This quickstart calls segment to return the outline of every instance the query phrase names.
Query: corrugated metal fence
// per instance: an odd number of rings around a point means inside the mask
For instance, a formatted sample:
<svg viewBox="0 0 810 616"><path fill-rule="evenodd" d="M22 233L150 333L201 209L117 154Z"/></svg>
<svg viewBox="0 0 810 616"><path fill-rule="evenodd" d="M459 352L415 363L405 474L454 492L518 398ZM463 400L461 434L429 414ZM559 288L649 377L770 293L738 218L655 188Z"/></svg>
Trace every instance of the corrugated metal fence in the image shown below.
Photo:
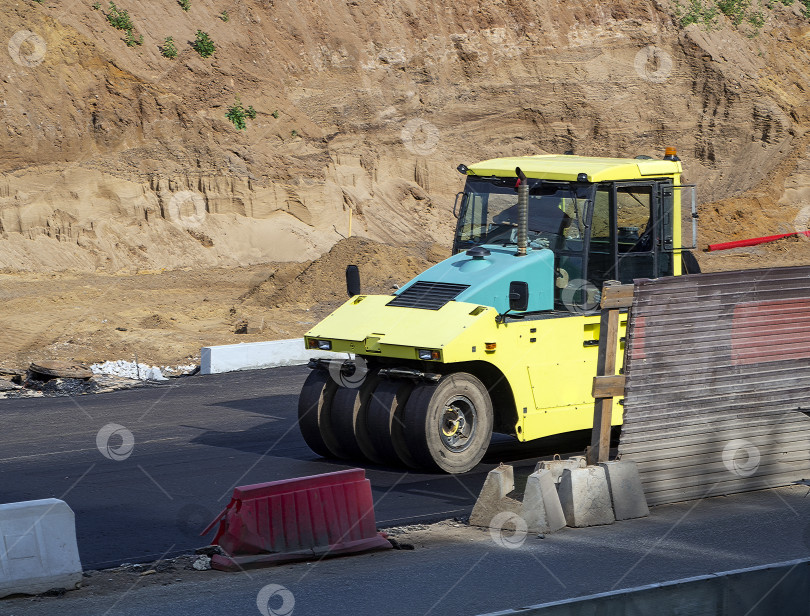
<svg viewBox="0 0 810 616"><path fill-rule="evenodd" d="M711 273L637 282L628 329L624 421L619 449L622 458L637 461L648 501L652 505L784 485L810 477L810 356L810 266L774 269Z"/></svg>

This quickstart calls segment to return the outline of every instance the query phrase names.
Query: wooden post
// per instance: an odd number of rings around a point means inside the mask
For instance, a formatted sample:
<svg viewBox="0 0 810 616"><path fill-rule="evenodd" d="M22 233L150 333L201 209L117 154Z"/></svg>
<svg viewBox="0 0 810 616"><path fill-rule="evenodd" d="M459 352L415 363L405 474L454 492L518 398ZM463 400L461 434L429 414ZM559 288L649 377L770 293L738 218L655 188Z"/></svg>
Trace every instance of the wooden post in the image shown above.
<svg viewBox="0 0 810 616"><path fill-rule="evenodd" d="M610 438L614 397L624 395L624 375L616 375L616 358L619 346L619 322L620 308L631 307L634 285L622 285L615 281L606 281L602 293L597 372L593 383L592 394L595 399L594 418L591 446L588 450L587 461L590 465L608 461L610 448Z"/></svg>

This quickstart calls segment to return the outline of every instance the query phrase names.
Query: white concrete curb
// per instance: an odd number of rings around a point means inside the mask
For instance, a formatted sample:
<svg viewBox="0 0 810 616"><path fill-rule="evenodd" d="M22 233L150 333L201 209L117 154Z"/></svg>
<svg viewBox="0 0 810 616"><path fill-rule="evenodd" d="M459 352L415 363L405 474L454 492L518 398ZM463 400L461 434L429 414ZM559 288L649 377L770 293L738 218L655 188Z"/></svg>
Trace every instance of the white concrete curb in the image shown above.
<svg viewBox="0 0 810 616"><path fill-rule="evenodd" d="M82 578L82 569L77 546L74 513L64 501L52 498L32 501L4 504L0 505L0 582L0 597L16 594L37 594L53 589L75 589L80 585Z"/></svg>
<svg viewBox="0 0 810 616"><path fill-rule="evenodd" d="M214 374L242 370L260 369L275 367L306 364L311 357L348 359L348 354L306 349L303 338L294 339L205 347L201 349L201 357L200 374Z"/></svg>

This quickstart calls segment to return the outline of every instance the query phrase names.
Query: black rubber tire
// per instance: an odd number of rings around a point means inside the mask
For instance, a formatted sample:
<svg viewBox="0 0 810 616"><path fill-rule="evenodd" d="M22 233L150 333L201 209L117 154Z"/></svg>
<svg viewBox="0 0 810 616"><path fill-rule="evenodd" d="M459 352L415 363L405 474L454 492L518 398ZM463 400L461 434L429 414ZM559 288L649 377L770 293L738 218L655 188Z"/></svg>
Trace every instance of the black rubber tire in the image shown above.
<svg viewBox="0 0 810 616"><path fill-rule="evenodd" d="M306 380L299 395L298 408L298 422L301 433L308 446L318 455L328 458L344 458L348 455L340 447L332 429L330 418L330 409L335 392L338 388L337 384L325 370L313 370Z"/></svg>
<svg viewBox="0 0 810 616"><path fill-rule="evenodd" d="M493 424L493 408L489 394L479 379L472 375L460 372L444 376L437 384L416 385L406 404L403 419L405 436L410 454L422 468L439 469L452 474L465 473L477 465L485 454L491 439ZM461 397L474 409L475 420L470 422L471 432L463 449L454 451L445 442L442 437L445 413L449 403Z"/></svg>
<svg viewBox="0 0 810 616"><path fill-rule="evenodd" d="M693 253L688 250L683 250L681 254L682 264L682 274L697 274L701 273L701 269L697 260Z"/></svg>
<svg viewBox="0 0 810 616"><path fill-rule="evenodd" d="M341 449L347 452L352 459L380 464L384 463L383 458L377 454L368 431L366 418L371 396L380 379L373 373L369 373L359 388L338 387L330 409L331 421L335 436Z"/></svg>
<svg viewBox="0 0 810 616"><path fill-rule="evenodd" d="M370 399L366 418L369 436L376 451L385 464L396 465L403 464L412 468L418 468L417 464L410 454L404 434L402 417L407 400L414 387L414 383L410 381L395 381L382 379L379 383Z"/></svg>

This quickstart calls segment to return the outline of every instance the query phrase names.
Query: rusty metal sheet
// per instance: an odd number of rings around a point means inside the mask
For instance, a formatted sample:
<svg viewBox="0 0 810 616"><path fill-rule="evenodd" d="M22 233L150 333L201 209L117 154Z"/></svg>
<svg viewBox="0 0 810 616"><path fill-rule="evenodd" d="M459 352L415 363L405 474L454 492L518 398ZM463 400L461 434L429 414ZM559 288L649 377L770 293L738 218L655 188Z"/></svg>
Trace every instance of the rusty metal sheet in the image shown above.
<svg viewBox="0 0 810 616"><path fill-rule="evenodd" d="M810 477L810 266L715 273L637 281L628 324L625 366L624 422L619 448L622 458L637 461L649 504L659 504L785 485Z"/></svg>

